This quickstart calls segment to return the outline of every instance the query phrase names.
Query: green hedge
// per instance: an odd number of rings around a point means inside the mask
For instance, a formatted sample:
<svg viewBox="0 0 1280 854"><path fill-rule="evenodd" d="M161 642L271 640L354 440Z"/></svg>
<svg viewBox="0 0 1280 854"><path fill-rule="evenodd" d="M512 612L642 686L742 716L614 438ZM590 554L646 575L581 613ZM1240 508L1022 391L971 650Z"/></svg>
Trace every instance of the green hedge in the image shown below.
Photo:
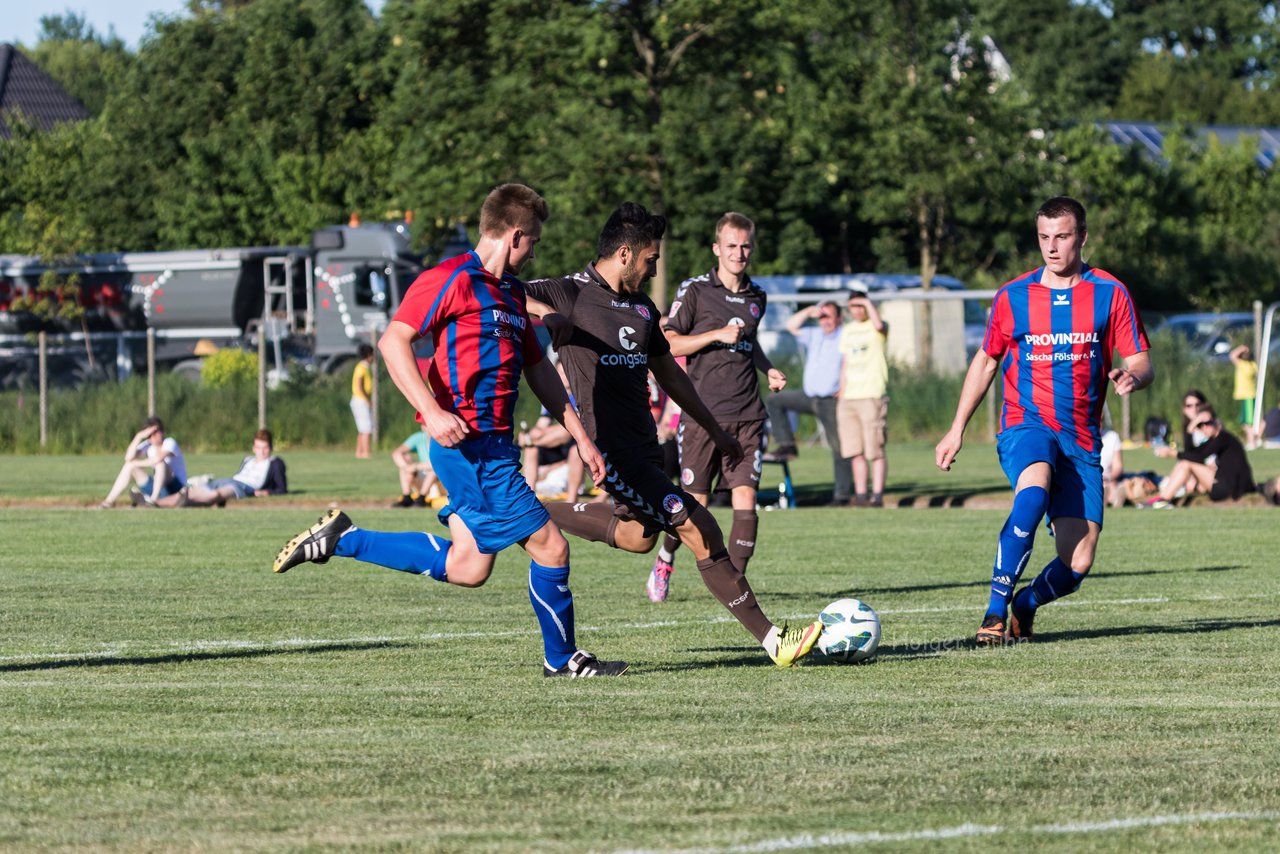
<svg viewBox="0 0 1280 854"><path fill-rule="evenodd" d="M233 370L219 375L219 387L193 383L178 376L163 375L157 378L157 411L170 431L188 451L240 451L246 449L257 426L257 386ZM118 452L146 418L147 390L145 378L137 376L118 384L106 383L50 392L48 454ZM350 384L348 375L320 376L297 370L289 381L268 393L267 422L281 448L343 448L354 445L354 426L348 405ZM1233 366L1197 360L1174 340L1158 335L1153 338L1157 377L1153 386L1131 397L1130 437L1140 439L1144 422L1151 414L1165 418L1178 430L1181 398L1189 387L1204 391L1233 432L1236 412L1232 399ZM892 440L935 440L949 428L964 376L942 376L894 367L890 373L889 433ZM39 453L38 395L29 390L0 393L0 452ZM380 449L389 451L415 428L414 413L383 371L379 378ZM989 439L986 401L971 422L967 437L975 441ZM539 403L525 386L521 395L516 421L537 418ZM1265 401L1269 408L1280 398L1280 365L1271 365ZM793 358L778 364L798 387L802 373L800 360ZM1122 411L1118 397L1109 394L1108 404L1116 428L1120 430ZM813 430L813 419L801 418L801 436Z"/></svg>

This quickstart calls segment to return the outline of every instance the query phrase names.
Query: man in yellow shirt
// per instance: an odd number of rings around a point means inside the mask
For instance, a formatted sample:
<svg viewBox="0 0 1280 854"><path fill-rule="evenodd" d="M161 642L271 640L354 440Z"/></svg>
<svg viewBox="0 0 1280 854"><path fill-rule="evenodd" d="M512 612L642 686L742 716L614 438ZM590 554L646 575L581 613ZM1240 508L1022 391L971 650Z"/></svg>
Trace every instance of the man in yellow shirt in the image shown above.
<svg viewBox="0 0 1280 854"><path fill-rule="evenodd" d="M864 290L855 290L848 296L847 307L851 319L842 326L839 342L842 364L837 402L837 423L842 457L851 458L855 493L849 504L855 507L882 507L887 471L887 460L885 456L888 370L886 354L887 326ZM868 496L868 473L870 469L871 492Z"/></svg>
<svg viewBox="0 0 1280 854"><path fill-rule="evenodd" d="M1233 399L1238 405L1239 419L1247 448L1252 449L1260 446L1260 437L1254 427L1254 408L1258 371L1257 361L1253 360L1250 348L1246 345L1240 345L1231 351L1230 358L1235 368Z"/></svg>

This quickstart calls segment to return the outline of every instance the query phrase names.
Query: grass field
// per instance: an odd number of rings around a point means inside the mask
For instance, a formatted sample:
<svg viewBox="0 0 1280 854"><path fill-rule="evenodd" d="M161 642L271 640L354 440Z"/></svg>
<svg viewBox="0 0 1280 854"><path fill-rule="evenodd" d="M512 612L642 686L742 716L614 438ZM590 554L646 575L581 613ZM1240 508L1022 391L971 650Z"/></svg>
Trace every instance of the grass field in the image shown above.
<svg viewBox="0 0 1280 854"><path fill-rule="evenodd" d="M224 510L94 512L69 505L99 501L117 461L107 458L5 458L0 523L0 849L13 850L762 851L1098 850L1276 850L1280 845L1280 708L1276 509L1263 507L1111 512L1093 575L1077 594L1042 611L1035 644L976 651L969 642L983 609L1000 511L968 509L858 511L820 508L764 513L750 578L773 619L808 620L831 599L856 595L880 610L885 634L875 663L777 669L704 590L683 554L668 603L655 607L643 595L649 559L575 541L573 578L581 645L634 665L620 680L545 681L519 553L505 554L488 586L469 591L341 560L273 576L269 563L283 541L316 518L316 509L261 499ZM360 464L336 454L289 454L298 501L356 500L356 522L371 528L435 527L429 513L376 508L389 495L389 463ZM932 475L924 445L894 447L894 481L905 491L1000 490L991 447L971 447L954 482ZM820 450L803 455L797 477L819 479L827 458ZM192 471L226 473L239 459L193 459ZM1032 566L1047 562L1052 541L1041 531Z"/></svg>

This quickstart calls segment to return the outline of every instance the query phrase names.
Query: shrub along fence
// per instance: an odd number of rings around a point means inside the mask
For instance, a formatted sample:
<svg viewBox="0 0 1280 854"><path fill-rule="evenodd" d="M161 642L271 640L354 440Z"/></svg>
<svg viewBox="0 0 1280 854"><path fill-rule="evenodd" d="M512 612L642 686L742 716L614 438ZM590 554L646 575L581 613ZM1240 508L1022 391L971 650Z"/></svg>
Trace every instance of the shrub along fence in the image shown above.
<svg viewBox="0 0 1280 854"><path fill-rule="evenodd" d="M113 453L119 451L147 415L148 391L146 377L136 376L120 383L95 383L72 389L53 389L49 394L47 446L40 449L38 394L33 390L0 392L0 453ZM156 409L171 433L190 451L239 451L247 447L258 422L257 389L252 372L228 366L200 383L166 373L156 377ZM349 410L350 378L347 374L324 376L295 370L289 380L267 393L267 423L280 447L341 448L354 444L354 424ZM1173 339L1156 335L1153 340L1157 378L1153 386L1130 397L1130 438L1141 439L1143 425L1150 415L1166 419L1177 432L1181 398L1189 387L1204 391L1231 431L1236 432L1232 364L1199 360ZM944 376L893 366L890 376L889 440L936 441L950 426L964 376ZM378 381L380 450L390 451L417 427L412 410L383 371ZM971 422L967 435L970 441L990 440L1000 399L998 383ZM522 391L516 421L535 421L540 405L526 386ZM1269 409L1280 399L1280 370L1270 370L1264 402ZM802 364L794 357L779 364L795 387L801 383ZM1121 402L1112 394L1107 401L1115 428L1122 429ZM813 435L813 418L801 417L800 437Z"/></svg>

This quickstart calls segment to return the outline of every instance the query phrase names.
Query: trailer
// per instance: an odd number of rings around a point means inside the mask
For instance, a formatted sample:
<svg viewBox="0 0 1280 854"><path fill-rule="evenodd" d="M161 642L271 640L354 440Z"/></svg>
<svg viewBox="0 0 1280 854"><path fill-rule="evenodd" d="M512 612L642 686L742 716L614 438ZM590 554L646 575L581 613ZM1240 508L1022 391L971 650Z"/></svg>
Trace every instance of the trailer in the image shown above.
<svg viewBox="0 0 1280 854"><path fill-rule="evenodd" d="M334 226L314 231L309 245L101 254L82 256L52 268L61 275L79 274L78 302L84 309L84 321L68 329L9 308L15 299L34 293L49 265L36 258L0 254L0 388L26 384L35 363L34 332L50 333L53 371L64 383L86 378L93 364L104 377L122 378L141 360L147 331L154 330L156 364L180 372L196 372L209 346L257 349L259 335L265 335L278 366L291 359L328 374L356 357L357 348L384 327L397 308L402 294L423 269L421 258L412 251L406 222Z"/></svg>

